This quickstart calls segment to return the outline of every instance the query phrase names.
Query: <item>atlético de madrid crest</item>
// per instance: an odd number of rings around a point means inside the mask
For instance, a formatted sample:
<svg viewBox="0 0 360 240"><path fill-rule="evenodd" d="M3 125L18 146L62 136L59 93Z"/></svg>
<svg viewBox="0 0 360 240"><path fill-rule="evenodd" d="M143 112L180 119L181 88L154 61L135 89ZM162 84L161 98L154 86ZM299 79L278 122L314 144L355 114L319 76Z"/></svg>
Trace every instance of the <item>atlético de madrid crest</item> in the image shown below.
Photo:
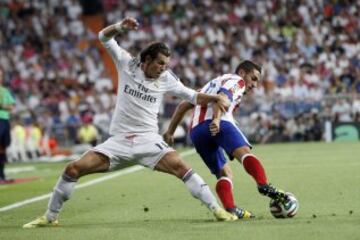
<svg viewBox="0 0 360 240"><path fill-rule="evenodd" d="M238 85L240 89L244 87L245 85L245 81L242 79L240 79L237 84L238 84Z"/></svg>

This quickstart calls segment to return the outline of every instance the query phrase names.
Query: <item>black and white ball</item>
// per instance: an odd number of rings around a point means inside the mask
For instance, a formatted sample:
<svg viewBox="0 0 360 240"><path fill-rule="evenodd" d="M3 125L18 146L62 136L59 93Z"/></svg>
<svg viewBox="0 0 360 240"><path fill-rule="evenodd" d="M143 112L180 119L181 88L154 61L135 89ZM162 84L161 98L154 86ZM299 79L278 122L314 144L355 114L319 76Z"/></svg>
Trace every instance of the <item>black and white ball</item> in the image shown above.
<svg viewBox="0 0 360 240"><path fill-rule="evenodd" d="M292 193L286 192L286 195L288 195L288 199L289 200L284 203L271 199L269 206L271 214L276 218L290 218L294 217L297 213L299 208L299 203L296 197Z"/></svg>

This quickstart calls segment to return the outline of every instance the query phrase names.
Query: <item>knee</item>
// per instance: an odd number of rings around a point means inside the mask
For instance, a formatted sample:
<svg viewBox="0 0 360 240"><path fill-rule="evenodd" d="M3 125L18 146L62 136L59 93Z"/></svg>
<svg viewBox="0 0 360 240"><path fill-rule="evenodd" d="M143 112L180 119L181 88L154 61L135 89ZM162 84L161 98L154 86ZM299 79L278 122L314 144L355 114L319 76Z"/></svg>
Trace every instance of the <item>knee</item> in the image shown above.
<svg viewBox="0 0 360 240"><path fill-rule="evenodd" d="M68 163L65 169L64 173L68 176L72 178L76 179L80 178L80 169L78 165L74 162L70 162L72 163Z"/></svg>
<svg viewBox="0 0 360 240"><path fill-rule="evenodd" d="M177 178L182 179L191 168L180 158L178 159L174 159L171 164L171 170L172 174L176 176Z"/></svg>
<svg viewBox="0 0 360 240"><path fill-rule="evenodd" d="M232 172L221 172L218 178L218 179L223 178L227 178L231 180L233 179L233 175Z"/></svg>
<svg viewBox="0 0 360 240"><path fill-rule="evenodd" d="M174 175L178 177L180 179L182 179L189 170L190 170L192 169L188 167L183 163L181 162L177 164L174 167L173 172L174 170Z"/></svg>
<svg viewBox="0 0 360 240"><path fill-rule="evenodd" d="M217 176L218 178L225 177L231 180L232 180L233 176L232 170L231 169L228 163L226 163L220 171L219 175Z"/></svg>
<svg viewBox="0 0 360 240"><path fill-rule="evenodd" d="M186 162L182 160L180 156L175 152L171 152L173 153L169 153L162 158L157 164L155 167L155 170L173 175L180 179L182 179L187 172L191 169Z"/></svg>
<svg viewBox="0 0 360 240"><path fill-rule="evenodd" d="M233 154L234 157L241 163L242 163L242 159L245 158L243 157L251 153L251 151L249 147L243 147L236 149Z"/></svg>

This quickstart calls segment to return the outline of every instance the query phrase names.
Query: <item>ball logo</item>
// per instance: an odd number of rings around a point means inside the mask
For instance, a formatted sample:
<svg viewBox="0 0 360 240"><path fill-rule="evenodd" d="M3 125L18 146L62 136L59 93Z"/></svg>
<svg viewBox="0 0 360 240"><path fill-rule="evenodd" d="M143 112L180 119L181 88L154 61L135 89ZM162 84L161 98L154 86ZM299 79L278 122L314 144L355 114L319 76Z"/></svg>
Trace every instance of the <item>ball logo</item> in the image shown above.
<svg viewBox="0 0 360 240"><path fill-rule="evenodd" d="M284 202L272 199L269 205L271 214L276 218L290 218L294 217L297 213L299 208L299 203L296 197L291 193L287 192L288 199Z"/></svg>

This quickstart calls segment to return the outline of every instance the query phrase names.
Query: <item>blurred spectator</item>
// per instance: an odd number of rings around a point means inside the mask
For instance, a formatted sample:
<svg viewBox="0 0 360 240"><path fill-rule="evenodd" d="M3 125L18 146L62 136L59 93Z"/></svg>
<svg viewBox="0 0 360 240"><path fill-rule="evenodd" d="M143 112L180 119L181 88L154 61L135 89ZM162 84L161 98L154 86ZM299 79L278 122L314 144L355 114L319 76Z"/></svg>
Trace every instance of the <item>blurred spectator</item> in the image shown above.
<svg viewBox="0 0 360 240"><path fill-rule="evenodd" d="M26 152L31 160L35 160L39 158L41 154L41 149L40 145L42 137L42 133L41 128L40 128L38 123L34 123L32 119L28 119L27 122L25 129L26 134L25 143Z"/></svg>
<svg viewBox="0 0 360 240"><path fill-rule="evenodd" d="M67 140L68 140L70 145L74 144L78 142L77 137L77 132L80 126L81 126L81 122L79 114L77 110L76 109L72 109L69 114L66 120L65 119L65 124L67 131Z"/></svg>
<svg viewBox="0 0 360 240"><path fill-rule="evenodd" d="M251 103L240 107L240 114L236 117L246 120L254 110L265 114L267 122L272 121L274 109L280 113L283 122L280 127L285 127L285 139L306 139L300 133L293 135L296 123L303 122L302 118L314 108L318 109L320 121L333 118L340 121L349 120L349 115L339 112L344 106L337 106L331 114L329 107L335 98L347 98L351 107L350 120L354 119L359 107L356 98L360 93L360 65L359 20L360 6L358 1L309 1L282 0L264 1L193 1L189 0L175 1L112 1L107 0L85 1L72 0L60 1L20 1L6 0L0 2L0 65L6 70L4 77L11 87L17 101L15 112L21 116L35 115L37 121L43 123L46 134L54 136L59 145L70 145L75 143L75 132L80 126L79 119L90 111L94 116L94 123L100 130L101 135L106 139L105 128L105 111L114 104L113 86L96 45L96 33L91 32L82 20L82 14L89 15L100 12L107 23L113 23L126 16L136 17L141 23L139 31L118 37L121 45L135 53L152 39L167 42L173 51L170 66L185 84L195 87L203 85L205 80L230 71L243 59L250 59L264 66L261 85L247 101ZM257 140L263 142L276 130L263 122L265 118L262 114L257 127L262 134ZM176 100L165 97L163 116L169 116Z"/></svg>
<svg viewBox="0 0 360 240"><path fill-rule="evenodd" d="M110 136L109 133L109 128L111 120L111 117L109 111L105 111L107 110L101 105L99 111L94 115L93 122L94 126L99 130L99 134L101 137L100 141L104 141Z"/></svg>
<svg viewBox="0 0 360 240"><path fill-rule="evenodd" d="M312 109L310 116L309 114L309 119L308 121L305 139L305 141L318 141L322 140L323 134L323 128L324 128L319 116L318 111L317 109Z"/></svg>
<svg viewBox="0 0 360 240"><path fill-rule="evenodd" d="M359 123L360 123L360 112L356 112L354 119L354 122Z"/></svg>
<svg viewBox="0 0 360 240"><path fill-rule="evenodd" d="M10 161L14 162L15 161L27 161L28 159L26 152L25 142L26 138L26 132L25 128L22 123L21 119L17 116L12 120L11 137L12 140L9 149L9 156Z"/></svg>
<svg viewBox="0 0 360 240"><path fill-rule="evenodd" d="M335 118L334 122L351 122L351 107L347 100L343 99L338 99L335 103L332 108L332 113Z"/></svg>
<svg viewBox="0 0 360 240"><path fill-rule="evenodd" d="M88 114L84 116L82 120L83 124L79 129L78 132L78 139L80 143L85 143L90 144L93 146L95 146L97 142L99 136L97 128L92 124L92 122L93 120L91 115Z"/></svg>
<svg viewBox="0 0 360 240"><path fill-rule="evenodd" d="M15 104L15 100L9 90L3 84L4 77L4 73L2 69L0 69L0 183L8 183L5 174L5 165L7 162L7 149L11 142L11 133L10 118L10 114Z"/></svg>
<svg viewBox="0 0 360 240"><path fill-rule="evenodd" d="M355 96L352 104L352 110L351 108L352 114L356 120L356 115L360 114L360 96L357 96L355 99Z"/></svg>

